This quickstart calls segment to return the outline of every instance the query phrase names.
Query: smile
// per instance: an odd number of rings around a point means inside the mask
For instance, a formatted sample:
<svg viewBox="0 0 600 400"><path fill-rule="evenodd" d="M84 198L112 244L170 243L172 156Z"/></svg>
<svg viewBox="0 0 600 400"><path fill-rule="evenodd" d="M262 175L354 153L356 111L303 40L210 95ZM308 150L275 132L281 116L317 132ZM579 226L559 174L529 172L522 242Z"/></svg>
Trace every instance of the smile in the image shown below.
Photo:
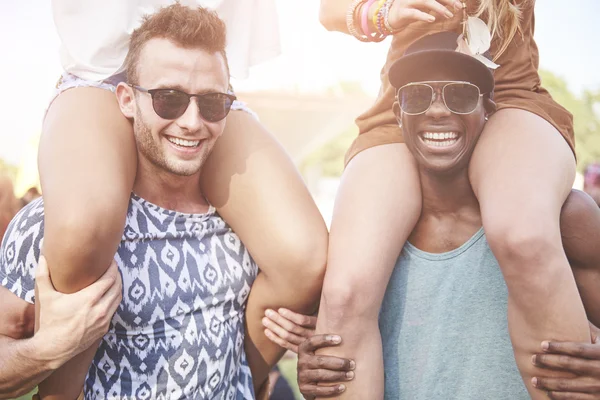
<svg viewBox="0 0 600 400"><path fill-rule="evenodd" d="M167 137L167 140L176 145L183 147L190 147L188 148L198 147L200 143L200 140L193 140L195 141L181 139L179 138L171 137Z"/></svg>
<svg viewBox="0 0 600 400"><path fill-rule="evenodd" d="M459 136L457 132L423 132L420 136L422 140L427 146L438 147L442 148L445 147L449 147L455 144L458 140Z"/></svg>

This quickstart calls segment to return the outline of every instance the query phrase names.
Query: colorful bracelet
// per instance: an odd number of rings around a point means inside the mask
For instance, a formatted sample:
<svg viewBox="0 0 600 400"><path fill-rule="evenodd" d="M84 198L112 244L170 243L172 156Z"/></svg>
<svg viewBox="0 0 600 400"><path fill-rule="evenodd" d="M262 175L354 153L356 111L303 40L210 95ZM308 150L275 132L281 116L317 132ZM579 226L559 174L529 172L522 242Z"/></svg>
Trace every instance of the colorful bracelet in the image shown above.
<svg viewBox="0 0 600 400"><path fill-rule="evenodd" d="M378 0L367 0L363 5L361 9L361 28L363 32L363 34L371 38L372 34L370 31L369 26L369 21L368 17L369 11L373 3L377 1Z"/></svg>
<svg viewBox="0 0 600 400"><path fill-rule="evenodd" d="M399 29L395 29L390 25L389 20L389 12L395 0L387 0L384 8L383 23L384 25L386 30L390 32L390 34L394 34L395 32L399 31Z"/></svg>
<svg viewBox="0 0 600 400"><path fill-rule="evenodd" d="M365 42L369 42L370 38L364 34L360 34L357 30L355 24L357 10L359 10L361 5L365 3L366 0L354 0L349 7L346 14L346 22L347 28L350 34L354 37L360 41Z"/></svg>
<svg viewBox="0 0 600 400"><path fill-rule="evenodd" d="M361 26L363 30L363 34L367 36L371 42L380 42L386 38L386 35L379 32L371 32L369 28L369 20L368 15L371 7L377 0L367 0L367 2L362 5L361 14Z"/></svg>
<svg viewBox="0 0 600 400"><path fill-rule="evenodd" d="M384 6L387 0L379 0L374 12L372 19L373 27L374 25L379 33L379 34L387 36L387 33L382 29L382 25L380 23L380 17L382 14L382 9Z"/></svg>

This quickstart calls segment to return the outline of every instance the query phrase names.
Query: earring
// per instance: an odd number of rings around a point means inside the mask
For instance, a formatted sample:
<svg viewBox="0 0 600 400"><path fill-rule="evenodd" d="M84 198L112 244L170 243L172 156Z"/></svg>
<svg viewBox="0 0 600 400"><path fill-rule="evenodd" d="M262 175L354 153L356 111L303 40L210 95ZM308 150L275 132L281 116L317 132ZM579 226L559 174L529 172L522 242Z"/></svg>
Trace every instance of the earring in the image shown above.
<svg viewBox="0 0 600 400"><path fill-rule="evenodd" d="M484 117L485 121L488 121L489 119L489 118L487 115Z"/></svg>

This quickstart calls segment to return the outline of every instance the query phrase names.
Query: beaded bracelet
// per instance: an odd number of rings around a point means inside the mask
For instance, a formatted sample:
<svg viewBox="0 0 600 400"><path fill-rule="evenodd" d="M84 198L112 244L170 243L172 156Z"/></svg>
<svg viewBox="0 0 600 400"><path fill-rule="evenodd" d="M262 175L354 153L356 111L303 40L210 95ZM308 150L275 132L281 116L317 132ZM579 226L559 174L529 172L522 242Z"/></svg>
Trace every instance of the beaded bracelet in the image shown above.
<svg viewBox="0 0 600 400"><path fill-rule="evenodd" d="M383 10L384 10L383 18L385 29L391 33L389 34L393 34L399 30L395 29L390 25L389 20L389 12L395 0L386 0L386 2Z"/></svg>
<svg viewBox="0 0 600 400"><path fill-rule="evenodd" d="M387 0L379 0L379 1L375 9L372 20L373 26L375 26L378 32L382 35L383 35L387 36L388 34L385 30L380 21L383 14L382 13L382 9L384 6Z"/></svg>
<svg viewBox="0 0 600 400"><path fill-rule="evenodd" d="M379 32L370 32L369 25L369 20L368 16L371 6L378 0L368 0L362 5L361 14L361 25L363 32L369 39L369 41L376 42L380 42L385 39L386 35L382 34Z"/></svg>

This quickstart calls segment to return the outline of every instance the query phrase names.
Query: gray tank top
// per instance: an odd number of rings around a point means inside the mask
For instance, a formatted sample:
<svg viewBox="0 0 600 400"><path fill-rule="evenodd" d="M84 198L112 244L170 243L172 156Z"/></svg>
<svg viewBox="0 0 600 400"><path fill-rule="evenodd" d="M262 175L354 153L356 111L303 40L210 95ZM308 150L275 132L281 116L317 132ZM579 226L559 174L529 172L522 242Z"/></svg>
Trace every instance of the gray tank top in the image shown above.
<svg viewBox="0 0 600 400"><path fill-rule="evenodd" d="M426 253L407 243L398 260L385 294L379 321L382 338L385 372L385 400L430 400L507 400L530 399L516 366L507 326L507 289L498 264L489 247L482 228L462 246L450 252L438 254Z"/></svg>

